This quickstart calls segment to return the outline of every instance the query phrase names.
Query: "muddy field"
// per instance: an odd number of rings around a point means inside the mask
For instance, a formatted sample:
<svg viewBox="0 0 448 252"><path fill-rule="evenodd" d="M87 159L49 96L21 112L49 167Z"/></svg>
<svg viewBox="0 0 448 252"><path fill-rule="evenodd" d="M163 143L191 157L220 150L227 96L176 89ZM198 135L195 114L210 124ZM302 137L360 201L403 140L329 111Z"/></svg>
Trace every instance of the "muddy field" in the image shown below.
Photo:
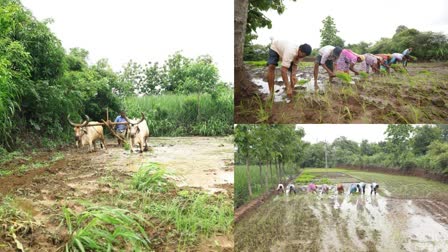
<svg viewBox="0 0 448 252"><path fill-rule="evenodd" d="M367 186L365 195L359 194L351 195L347 194L350 183L345 183L345 194L339 195L333 191L328 194L299 192L298 195L276 195L238 222L235 227L235 251L242 251L445 251L448 246L448 202L429 197L416 199L407 199L403 197L397 197L384 185L380 186L379 194L370 196L370 190ZM336 179L342 182L348 178L346 174L339 176L333 173L330 179ZM355 177L350 177L350 182L360 181Z"/></svg>
<svg viewBox="0 0 448 252"><path fill-rule="evenodd" d="M285 88L278 68L276 74L275 96L273 102L267 102L268 87L266 77L266 68L250 67L250 78L258 92L255 96L245 99L239 104L235 104L235 123L259 123L263 122L274 123L426 123L446 123L448 116L448 104L445 98L448 94L448 63L415 63L408 65L408 73L396 73L392 71L391 75L381 76L370 76L366 79L359 76L355 76L351 73L352 79L348 84L336 78L334 83L330 84L328 80L328 75L323 68L319 68L318 85L320 89L319 94L314 91L313 67L307 65L300 67L297 75L298 81L295 88L293 101L286 99Z"/></svg>
<svg viewBox="0 0 448 252"><path fill-rule="evenodd" d="M14 171L12 175L0 177L0 196L2 200L13 199L10 203L16 208L31 215L27 222L26 228L22 230L16 226L17 240L23 245L26 251L54 251L63 247L68 238L67 232L61 224L62 207L67 207L76 212L85 209L85 203L101 205L114 205L121 204L132 208L134 198L127 198L129 194L123 193L128 189L124 181L129 181L132 175L142 166L151 162L157 163L166 170L170 181L175 183L180 189L173 190L199 190L212 194L223 194L228 202L233 202L233 145L230 138L204 137L179 137L175 138L151 138L149 142L150 151L142 153L132 153L116 146L115 141L110 140L107 144L107 151L101 149L93 153L88 153L86 148L82 150L70 148L54 152L34 153L27 157L19 158L5 164L2 170L10 170ZM175 234L170 234L171 226L156 226L149 232L153 249L162 250L180 248L176 245ZM205 247L213 251L231 250L233 246L233 236L217 233L215 237L204 239L205 244L198 244L200 248ZM0 237L0 251L16 251L15 240L11 235L11 230L2 230ZM19 173L17 167L22 166L32 167L37 163L47 164ZM170 189L167 196L177 192Z"/></svg>

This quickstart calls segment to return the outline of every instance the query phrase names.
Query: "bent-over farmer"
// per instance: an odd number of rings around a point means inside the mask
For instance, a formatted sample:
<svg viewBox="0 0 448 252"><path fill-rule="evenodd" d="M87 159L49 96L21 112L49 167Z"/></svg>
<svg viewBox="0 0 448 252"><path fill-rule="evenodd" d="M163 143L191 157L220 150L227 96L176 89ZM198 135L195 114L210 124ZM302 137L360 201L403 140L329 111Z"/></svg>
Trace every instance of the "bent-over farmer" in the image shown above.
<svg viewBox="0 0 448 252"><path fill-rule="evenodd" d="M337 46L336 47L329 45L323 47L318 51L319 55L316 57L314 65L314 84L315 90L318 90L317 79L318 78L319 66L322 66L327 72L329 76L329 81L332 82L332 80L335 76L334 71L334 66L342 51L342 48Z"/></svg>
<svg viewBox="0 0 448 252"><path fill-rule="evenodd" d="M274 95L274 89L275 69L277 66L279 60L281 59L281 75L286 88L287 95L289 99L292 99L294 86L297 81L296 77L297 67L300 60L306 56L310 55L312 50L310 45L306 44L303 44L299 46L291 42L283 40L277 40L273 41L269 50L268 67L267 77L269 88L269 99L272 99ZM290 78L288 81L288 70L290 73Z"/></svg>

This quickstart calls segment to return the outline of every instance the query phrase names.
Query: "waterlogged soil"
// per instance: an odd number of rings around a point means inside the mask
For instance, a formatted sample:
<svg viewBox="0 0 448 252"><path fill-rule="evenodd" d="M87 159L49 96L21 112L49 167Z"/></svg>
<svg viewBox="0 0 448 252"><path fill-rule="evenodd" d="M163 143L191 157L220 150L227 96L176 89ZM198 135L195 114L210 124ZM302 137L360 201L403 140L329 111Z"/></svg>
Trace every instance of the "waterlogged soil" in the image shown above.
<svg viewBox="0 0 448 252"><path fill-rule="evenodd" d="M154 161L167 170L170 180L179 186L188 188L193 187L211 193L225 193L233 200L233 145L230 138L218 137L178 137L174 138L149 138L150 151L142 153L131 153L119 147L111 140L107 142L107 150L98 150L92 153L87 153L87 148L81 149L69 148L59 151L64 157L44 167L28 171L21 174L0 177L0 197L12 196L16 207L32 215L32 230L18 236L18 240L22 243L26 251L55 251L62 248L67 240L67 232L60 226L62 209L65 205L77 213L85 209L79 201L99 202L104 205L108 205L120 192L112 183L119 183L129 179L141 166ZM218 236L219 246L215 246L208 251L228 251L233 248L233 237L227 236ZM0 234L0 251L15 251L14 240L1 229ZM163 243L169 230L151 230L152 237L162 237L156 249L162 251L166 249ZM34 156L40 160L48 160L55 154L51 152L42 152ZM14 161L1 169L14 169ZM32 158L25 162L33 162Z"/></svg>
<svg viewBox="0 0 448 252"><path fill-rule="evenodd" d="M339 195L333 191L328 194L301 192L297 195L277 195L235 224L235 251L242 251L445 251L448 246L448 205L432 199L422 199L416 200L391 198L385 195L390 195L386 188L381 188L379 195L371 194L368 187L365 194L343 194ZM347 193L350 184L344 184Z"/></svg>
<svg viewBox="0 0 448 252"><path fill-rule="evenodd" d="M347 84L336 78L333 83L329 83L329 77L325 70L320 67L318 78L319 93L314 91L313 67L299 67L297 78L301 84L295 84L294 97L292 101L286 98L285 89L279 70L276 71L275 92L273 103L267 101L268 87L266 77L266 68L250 68L249 73L252 82L258 92L252 97L242 100L240 104L235 104L235 123L254 123L258 122L279 123L435 123L448 123L448 104L446 98L448 94L448 63L410 63L407 68L409 72L405 74L393 72L387 76L371 75L366 80L351 73L352 81Z"/></svg>

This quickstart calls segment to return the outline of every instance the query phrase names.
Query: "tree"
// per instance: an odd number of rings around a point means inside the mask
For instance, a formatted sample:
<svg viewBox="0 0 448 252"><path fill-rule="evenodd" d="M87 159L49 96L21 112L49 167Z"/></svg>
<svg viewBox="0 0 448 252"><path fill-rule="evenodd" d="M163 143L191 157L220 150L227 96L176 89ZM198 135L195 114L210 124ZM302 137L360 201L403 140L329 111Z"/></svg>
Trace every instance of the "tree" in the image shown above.
<svg viewBox="0 0 448 252"><path fill-rule="evenodd" d="M235 103L238 103L244 92L244 95L248 95L255 89L251 87L252 83L248 80L243 60L245 40L248 34L253 34L259 27L266 27L270 28L272 26L271 22L262 12L271 9L276 10L280 15L285 10L284 3L283 5L284 0L234 0L234 76L235 98Z"/></svg>
<svg viewBox="0 0 448 252"><path fill-rule="evenodd" d="M414 131L415 133L412 139L412 145L414 154L419 155L424 155L427 153L428 147L431 143L437 140L441 140L441 132L440 128L431 126L429 125L424 125L420 127L416 127Z"/></svg>
<svg viewBox="0 0 448 252"><path fill-rule="evenodd" d="M349 140L344 136L343 136L334 140L331 146L332 152L332 158L334 162L336 165L347 164L354 164L356 160L359 155L360 151L359 147L357 143L351 140Z"/></svg>
<svg viewBox="0 0 448 252"><path fill-rule="evenodd" d="M250 168L250 155L252 152L251 150L252 146L252 142L253 140L251 130L252 127L249 125L237 125L235 128L235 144L238 150L238 152L240 152L244 158L246 163L246 173L248 181L248 187L249 197L253 196L252 195L251 179Z"/></svg>
<svg viewBox="0 0 448 252"><path fill-rule="evenodd" d="M322 22L323 23L323 27L324 28L320 29L321 35L321 41L320 46L322 47L328 45L330 45L344 47L344 40L338 36L337 37L337 32L339 32L336 28L336 26L334 22L334 20L331 16L327 16Z"/></svg>
<svg viewBox="0 0 448 252"><path fill-rule="evenodd" d="M304 167L314 167L318 168L321 167L325 167L325 147L326 143L322 142L317 143L309 145L305 150L304 153L304 161L302 165Z"/></svg>
<svg viewBox="0 0 448 252"><path fill-rule="evenodd" d="M368 52L369 46L372 44L362 41L357 44L349 44L346 46L354 52L355 52L359 54L364 54Z"/></svg>
<svg viewBox="0 0 448 252"><path fill-rule="evenodd" d="M401 124L399 125L388 125L386 132L387 147L394 156L394 161L397 166L400 162L400 156L406 155L410 151L409 146L409 142L411 135L413 131L413 126L406 124Z"/></svg>

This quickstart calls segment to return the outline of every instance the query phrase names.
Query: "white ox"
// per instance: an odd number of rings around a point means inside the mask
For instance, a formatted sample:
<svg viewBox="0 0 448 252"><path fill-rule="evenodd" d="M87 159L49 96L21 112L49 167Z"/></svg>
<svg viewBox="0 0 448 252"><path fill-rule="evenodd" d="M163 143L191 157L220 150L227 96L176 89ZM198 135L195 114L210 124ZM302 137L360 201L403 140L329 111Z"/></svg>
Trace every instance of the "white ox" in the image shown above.
<svg viewBox="0 0 448 252"><path fill-rule="evenodd" d="M133 151L132 148L134 145L138 144L140 149L140 152L146 151L148 150L147 139L149 138L150 134L148 126L143 114L142 115L142 119L138 120L138 121L134 119L130 121L127 117L126 119L129 124L130 130L129 129L129 134L131 138L131 152Z"/></svg>
<svg viewBox="0 0 448 252"><path fill-rule="evenodd" d="M99 123L95 121L89 122L88 116L85 116L87 120L80 124L73 123L68 116L67 118L69 122L74 128L75 134L76 146L79 147L79 145L83 146L89 144L89 152L96 150L95 142L100 139L101 148L107 149L105 143L103 131L103 127L99 125L93 126L88 126L86 125L99 124Z"/></svg>

